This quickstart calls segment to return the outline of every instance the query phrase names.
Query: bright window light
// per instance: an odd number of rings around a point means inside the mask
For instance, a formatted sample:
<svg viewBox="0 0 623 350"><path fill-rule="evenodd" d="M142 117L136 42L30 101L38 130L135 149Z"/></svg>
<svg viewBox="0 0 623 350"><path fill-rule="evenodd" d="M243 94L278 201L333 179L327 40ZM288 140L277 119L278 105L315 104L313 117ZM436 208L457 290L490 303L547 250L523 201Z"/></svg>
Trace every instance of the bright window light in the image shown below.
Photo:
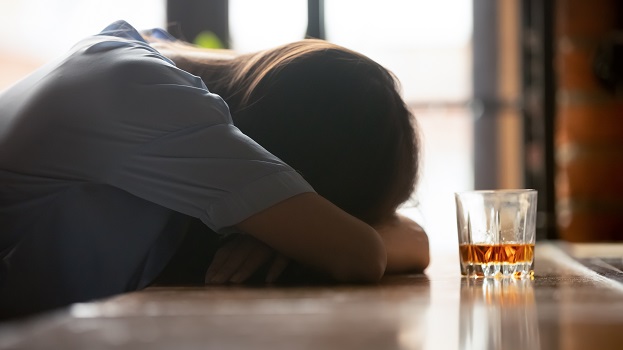
<svg viewBox="0 0 623 350"><path fill-rule="evenodd" d="M232 42L232 48L239 52L251 52L269 48L289 42L304 39L307 26L307 0L229 0L229 7L230 35Z"/></svg>

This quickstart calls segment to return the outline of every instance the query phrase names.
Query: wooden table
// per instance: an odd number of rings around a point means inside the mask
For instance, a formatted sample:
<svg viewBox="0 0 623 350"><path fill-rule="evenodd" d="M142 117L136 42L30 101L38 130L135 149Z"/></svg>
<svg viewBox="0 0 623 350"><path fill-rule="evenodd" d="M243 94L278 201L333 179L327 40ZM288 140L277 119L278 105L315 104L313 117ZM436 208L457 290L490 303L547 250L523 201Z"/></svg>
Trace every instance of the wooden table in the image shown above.
<svg viewBox="0 0 623 350"><path fill-rule="evenodd" d="M425 275L388 276L378 285L291 287L247 287L241 286L153 288L92 303L77 304L65 309L24 320L0 324L0 349L315 349L552 349L623 349L623 286L620 272L597 273L570 257L557 243L537 243L536 258L536 276L534 280L472 280L459 277L456 252L433 252L433 262Z"/></svg>

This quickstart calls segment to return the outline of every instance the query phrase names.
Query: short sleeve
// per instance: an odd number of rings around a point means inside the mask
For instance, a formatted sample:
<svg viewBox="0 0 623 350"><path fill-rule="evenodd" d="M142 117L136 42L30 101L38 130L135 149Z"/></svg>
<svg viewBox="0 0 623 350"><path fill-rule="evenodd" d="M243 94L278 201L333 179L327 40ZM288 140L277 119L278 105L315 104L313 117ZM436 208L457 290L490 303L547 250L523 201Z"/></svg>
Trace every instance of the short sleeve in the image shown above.
<svg viewBox="0 0 623 350"><path fill-rule="evenodd" d="M208 226L215 231L231 226L268 207L297 194L313 191L312 187L294 170L247 137L231 124L221 124L204 126L199 125L180 130L160 138L148 144L135 154L129 157L110 180L112 184L133 194L182 213L199 218Z"/></svg>
<svg viewBox="0 0 623 350"><path fill-rule="evenodd" d="M121 22L109 27L85 49L72 58L72 69L89 70L90 76L86 84L82 78L73 87L82 95L80 111L89 110L89 113L76 113L73 119L75 145L83 145L67 151L71 160L78 159L80 164L87 164L84 177L115 186L139 197L184 214L199 218L214 231L221 231L268 207L297 194L314 190L296 171L245 135L233 125L228 106L220 96L211 93L200 78L178 68L169 60L143 41L135 40L138 33L130 26Z"/></svg>
<svg viewBox="0 0 623 350"><path fill-rule="evenodd" d="M236 224L248 217L281 201L300 193L313 192L312 188L296 171L248 137L233 125L228 106L219 96L209 92L202 80L150 55L138 61L130 61L118 66L116 75L125 76L124 83L118 85L117 97L122 108L114 119L120 121L123 138L133 144L118 160L118 165L108 173L108 182L133 194L171 209L200 219L213 230L217 232Z"/></svg>

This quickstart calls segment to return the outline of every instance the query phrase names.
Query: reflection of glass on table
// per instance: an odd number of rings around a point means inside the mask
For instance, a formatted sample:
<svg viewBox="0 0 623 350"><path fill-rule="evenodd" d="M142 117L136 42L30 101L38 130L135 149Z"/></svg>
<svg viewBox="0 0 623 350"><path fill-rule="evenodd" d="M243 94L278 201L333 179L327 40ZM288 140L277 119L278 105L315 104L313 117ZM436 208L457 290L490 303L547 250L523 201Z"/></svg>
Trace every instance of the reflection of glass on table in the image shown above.
<svg viewBox="0 0 623 350"><path fill-rule="evenodd" d="M503 349L507 350L518 349L540 349L540 341L536 308L533 286L533 281L528 279L463 279L461 283L460 306L460 340L459 349Z"/></svg>

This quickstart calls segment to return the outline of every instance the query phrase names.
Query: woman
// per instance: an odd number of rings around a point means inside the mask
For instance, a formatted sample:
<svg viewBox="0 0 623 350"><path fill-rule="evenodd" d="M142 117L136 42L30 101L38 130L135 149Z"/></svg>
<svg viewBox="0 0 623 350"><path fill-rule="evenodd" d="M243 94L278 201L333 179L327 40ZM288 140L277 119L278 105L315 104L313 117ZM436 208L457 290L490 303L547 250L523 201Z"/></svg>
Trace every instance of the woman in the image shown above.
<svg viewBox="0 0 623 350"><path fill-rule="evenodd" d="M210 230L231 237L217 252L205 275L206 283L243 282L269 262L266 280L275 281L290 260L337 281L368 282L377 281L384 273L422 270L429 262L426 236L417 224L395 214L396 207L407 199L413 189L417 171L417 144L409 113L397 93L393 78L381 67L361 55L318 41L304 41L253 55L223 58L176 43L159 42L151 45L129 24L119 21L73 47L66 56L47 65L0 95L0 254L3 264L0 299L7 314L28 312L142 288L156 280L198 219Z"/></svg>

